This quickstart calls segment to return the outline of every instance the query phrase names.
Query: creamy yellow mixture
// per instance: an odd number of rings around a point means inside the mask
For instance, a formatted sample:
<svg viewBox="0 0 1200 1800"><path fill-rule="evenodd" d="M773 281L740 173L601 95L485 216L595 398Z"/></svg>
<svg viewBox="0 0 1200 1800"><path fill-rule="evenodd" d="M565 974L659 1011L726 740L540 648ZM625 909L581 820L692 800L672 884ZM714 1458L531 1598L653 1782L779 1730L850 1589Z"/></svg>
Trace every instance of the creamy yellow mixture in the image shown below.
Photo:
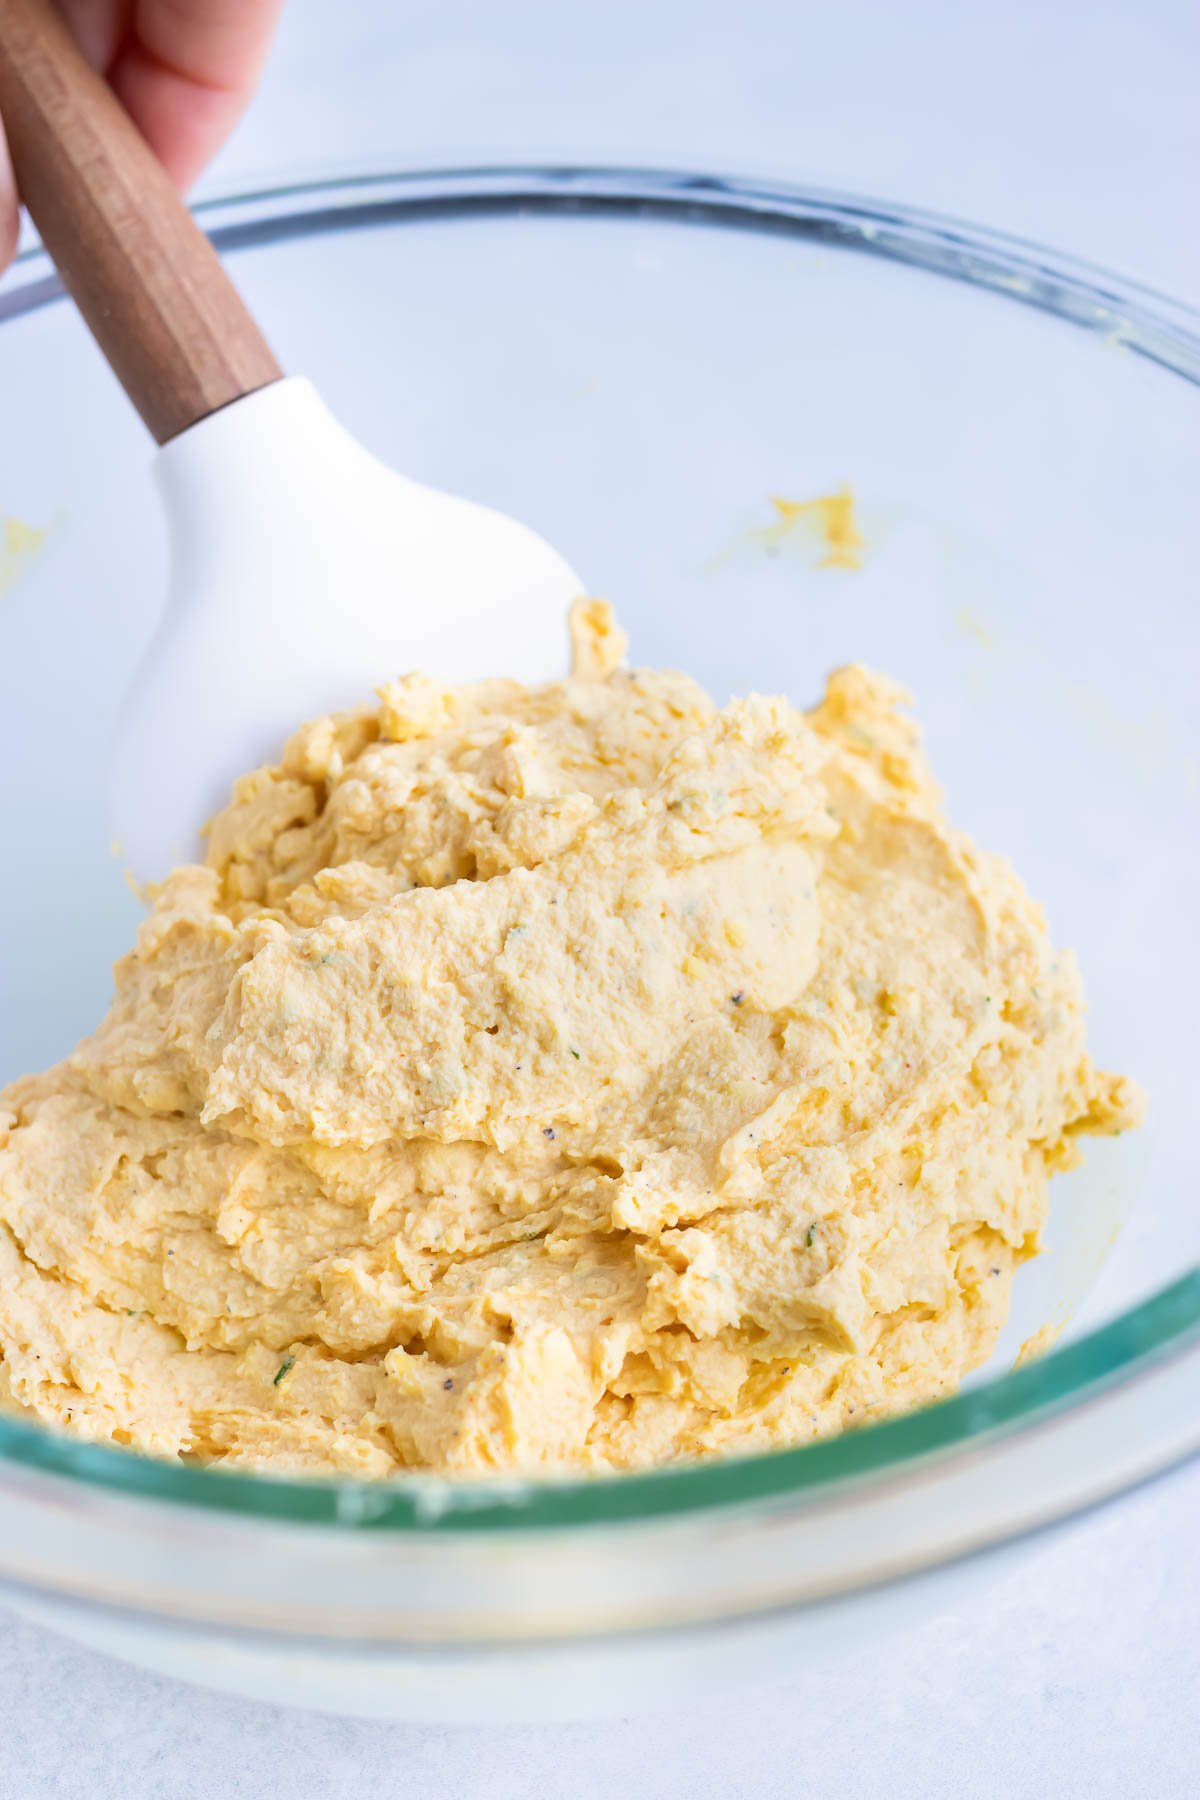
<svg viewBox="0 0 1200 1800"><path fill-rule="evenodd" d="M414 675L383 688L379 704L306 725L275 766L245 777L211 828L207 865L177 870L157 893L103 1025L67 1061L0 1094L0 1400L95 1439L249 1466L387 1476L401 1470L605 1469L796 1442L945 1393L988 1354L1006 1314L1012 1270L1037 1250L1049 1173L1076 1162L1081 1136L1133 1123L1137 1092L1087 1059L1079 979L1009 867L948 828L896 689L858 666L837 672L812 712L756 696L719 710L683 675L627 671L607 608L577 608L575 676L533 691L503 680L454 689Z"/></svg>

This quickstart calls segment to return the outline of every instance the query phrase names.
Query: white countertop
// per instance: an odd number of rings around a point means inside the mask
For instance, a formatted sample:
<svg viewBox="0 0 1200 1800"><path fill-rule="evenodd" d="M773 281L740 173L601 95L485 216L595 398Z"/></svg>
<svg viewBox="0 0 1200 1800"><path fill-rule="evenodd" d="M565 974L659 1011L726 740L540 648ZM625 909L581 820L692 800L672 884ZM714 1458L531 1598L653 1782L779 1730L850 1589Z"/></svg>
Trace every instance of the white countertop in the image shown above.
<svg viewBox="0 0 1200 1800"><path fill-rule="evenodd" d="M1075 1524L1036 1548L1011 1576L983 1589L974 1603L768 1689L741 1691L665 1717L540 1729L462 1730L351 1722L225 1698L129 1669L12 1620L0 1640L0 1792L9 1800L519 1800L943 1800L1190 1800L1200 1765L1200 1557L1200 1466L1195 1466Z"/></svg>
<svg viewBox="0 0 1200 1800"><path fill-rule="evenodd" d="M396 0L293 0L260 101L210 178L222 188L296 167L384 160L397 165L546 157L694 165L795 178L917 202L1048 241L1193 300L1200 299L1200 235L1195 230L1195 170L1200 167L1200 14L1190 0L1120 0L973 8L941 0L852 0L824 9L785 0L613 0L589 10L552 0L460 0L451 8L399 5ZM323 1800L362 1795L506 1799L511 1796L902 1800L914 1798L1175 1800L1200 1783L1200 1467L1194 1466L1043 1540L1019 1568L955 1611L797 1679L668 1717L599 1726L471 1732L352 1723L224 1699L127 1669L0 1615L0 1791L6 1800L78 1799Z"/></svg>

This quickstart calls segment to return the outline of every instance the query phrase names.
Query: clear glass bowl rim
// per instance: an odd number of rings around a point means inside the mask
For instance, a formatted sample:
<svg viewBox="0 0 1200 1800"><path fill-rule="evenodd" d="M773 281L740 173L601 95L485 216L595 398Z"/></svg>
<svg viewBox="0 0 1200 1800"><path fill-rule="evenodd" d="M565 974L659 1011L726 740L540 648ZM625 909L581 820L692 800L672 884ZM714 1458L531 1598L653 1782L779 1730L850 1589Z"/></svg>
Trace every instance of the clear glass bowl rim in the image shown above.
<svg viewBox="0 0 1200 1800"><path fill-rule="evenodd" d="M124 1449L81 1442L11 1417L0 1417L0 1469L36 1471L134 1497L248 1517L399 1533L474 1531L525 1532L553 1527L615 1524L778 1500L801 1505L845 1481L880 1483L901 1468L1023 1431L1200 1343L1200 1266L1090 1334L949 1400L827 1440L786 1450L627 1474L564 1479L446 1481L416 1474L385 1483L251 1474L159 1461ZM1059 315L1200 386L1200 311L1151 289L1035 243L901 204L776 182L690 171L583 165L497 165L447 169L340 172L205 200L194 209L220 251L380 225L485 214L640 216L690 225L768 231L899 261ZM0 324L63 298L62 286L37 245L23 252L0 285Z"/></svg>

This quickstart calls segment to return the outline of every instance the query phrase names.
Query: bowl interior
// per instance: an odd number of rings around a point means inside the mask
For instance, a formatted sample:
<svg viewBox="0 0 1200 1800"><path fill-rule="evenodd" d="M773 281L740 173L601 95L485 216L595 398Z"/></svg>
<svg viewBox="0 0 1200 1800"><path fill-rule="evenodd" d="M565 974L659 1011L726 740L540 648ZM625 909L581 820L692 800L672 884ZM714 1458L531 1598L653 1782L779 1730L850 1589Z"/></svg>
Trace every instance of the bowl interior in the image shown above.
<svg viewBox="0 0 1200 1800"><path fill-rule="evenodd" d="M235 275L289 370L311 374L349 426L398 469L527 519L617 604L638 662L681 665L721 697L757 687L807 703L833 665L862 659L908 686L955 823L1010 857L1083 967L1096 1058L1138 1077L1152 1098L1145 1131L1114 1144L1090 1142L1084 1169L1056 1182L1049 1254L1019 1277L1013 1320L989 1372L1009 1367L1020 1343L1044 1323L1075 1334L1123 1311L1197 1262L1192 1076L1198 992L1194 921L1200 881L1200 721L1194 699L1200 400L1193 384L1140 352L1118 303L1090 330L1036 308L1019 274L989 291L875 254L869 229L850 247L780 220L631 203L593 210L534 203L528 195L494 207L363 205L336 217L314 199L283 207L292 225L227 250ZM46 533L39 543L0 527L0 750L7 773L5 880L0 885L0 1081L60 1057L103 1013L112 959L128 945L141 912L108 840L106 751L119 701L153 626L165 582L165 551L146 438L72 310L60 302L21 313L17 298L0 330L0 516ZM832 567L807 515L783 531L775 500L806 501L850 486L864 545L859 568ZM398 596L394 663L380 679L406 668L403 596Z"/></svg>

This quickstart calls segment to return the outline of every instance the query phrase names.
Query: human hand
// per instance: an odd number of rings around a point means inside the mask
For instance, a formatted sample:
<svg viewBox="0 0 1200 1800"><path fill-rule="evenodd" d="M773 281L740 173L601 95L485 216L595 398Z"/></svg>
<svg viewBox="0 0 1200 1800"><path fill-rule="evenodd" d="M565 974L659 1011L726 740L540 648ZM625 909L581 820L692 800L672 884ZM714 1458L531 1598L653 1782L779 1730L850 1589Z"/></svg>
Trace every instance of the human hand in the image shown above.
<svg viewBox="0 0 1200 1800"><path fill-rule="evenodd" d="M179 187L186 188L229 135L255 88L283 0L55 0L91 64L103 72L141 132ZM0 121L0 272L12 258L17 242L18 200Z"/></svg>

